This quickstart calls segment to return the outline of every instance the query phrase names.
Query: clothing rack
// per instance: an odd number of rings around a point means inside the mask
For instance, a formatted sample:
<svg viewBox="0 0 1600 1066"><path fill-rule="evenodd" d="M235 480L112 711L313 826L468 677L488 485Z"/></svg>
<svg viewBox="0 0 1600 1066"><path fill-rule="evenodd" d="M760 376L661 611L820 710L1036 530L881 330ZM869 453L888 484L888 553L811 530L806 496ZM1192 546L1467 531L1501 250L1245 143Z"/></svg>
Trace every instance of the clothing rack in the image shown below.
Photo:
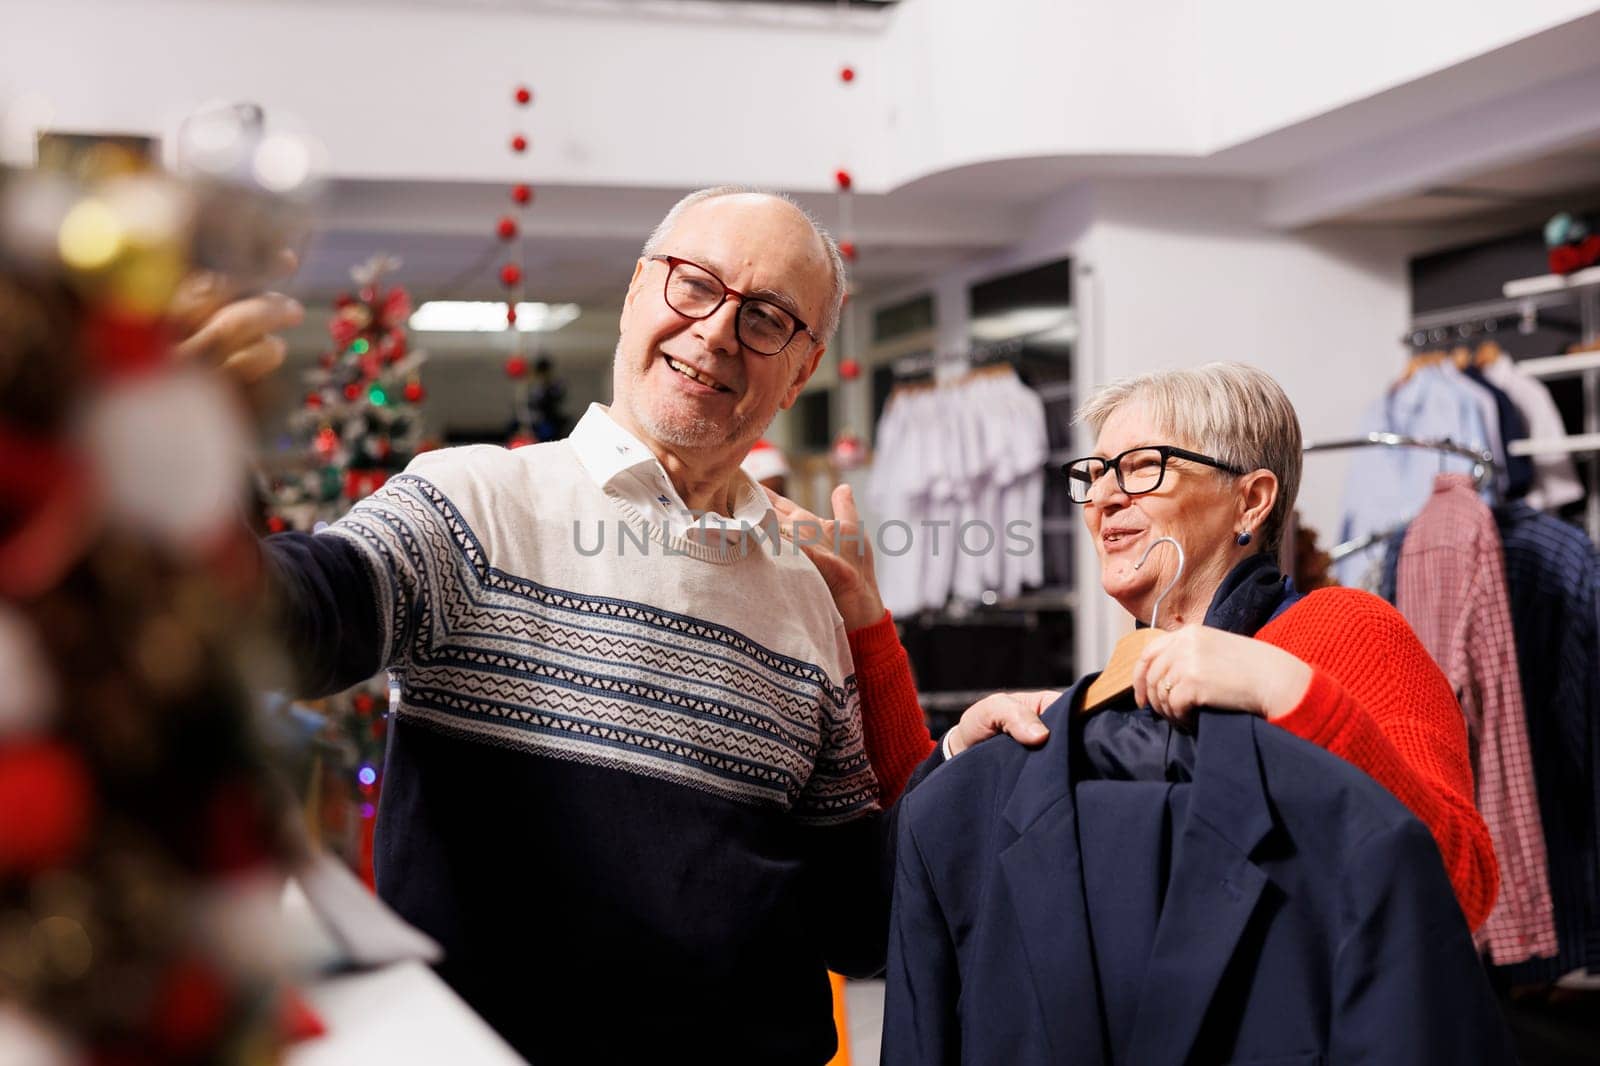
<svg viewBox="0 0 1600 1066"><path fill-rule="evenodd" d="M1425 449L1468 458L1474 461L1472 475L1476 486L1481 489L1496 471L1497 464L1493 453L1468 447L1446 438L1415 438L1387 432L1372 432L1362 436L1310 443L1303 447L1303 453L1340 450L1362 447L1408 447ZM1329 559L1335 563L1348 556L1389 538L1404 528L1404 525L1356 538L1336 545L1328 551Z"/></svg>

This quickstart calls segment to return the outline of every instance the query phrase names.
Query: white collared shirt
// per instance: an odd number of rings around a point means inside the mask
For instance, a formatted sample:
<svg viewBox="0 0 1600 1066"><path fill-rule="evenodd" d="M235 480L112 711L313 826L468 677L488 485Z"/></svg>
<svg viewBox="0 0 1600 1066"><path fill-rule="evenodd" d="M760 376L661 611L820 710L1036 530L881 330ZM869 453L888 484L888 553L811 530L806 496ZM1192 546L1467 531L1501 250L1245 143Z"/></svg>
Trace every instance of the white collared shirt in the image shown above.
<svg viewBox="0 0 1600 1066"><path fill-rule="evenodd" d="M698 515L688 508L652 451L632 433L620 426L600 403L591 403L568 438L582 465L602 490L613 492L643 514L653 516L669 534L703 544L734 543L750 529L764 526L773 512L767 498L758 485L741 470L736 473L733 516L729 517L712 512Z"/></svg>

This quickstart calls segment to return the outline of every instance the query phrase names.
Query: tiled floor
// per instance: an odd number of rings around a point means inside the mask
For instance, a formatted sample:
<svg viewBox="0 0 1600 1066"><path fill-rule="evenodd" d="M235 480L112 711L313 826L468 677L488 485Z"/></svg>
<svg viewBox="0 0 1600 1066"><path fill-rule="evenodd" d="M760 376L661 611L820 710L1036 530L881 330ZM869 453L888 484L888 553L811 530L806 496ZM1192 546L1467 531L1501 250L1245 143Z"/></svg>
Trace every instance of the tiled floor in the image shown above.
<svg viewBox="0 0 1600 1066"><path fill-rule="evenodd" d="M847 986L846 1005L850 1038L851 1066L874 1066L878 1064L883 1013L884 981L879 980L850 981Z"/></svg>

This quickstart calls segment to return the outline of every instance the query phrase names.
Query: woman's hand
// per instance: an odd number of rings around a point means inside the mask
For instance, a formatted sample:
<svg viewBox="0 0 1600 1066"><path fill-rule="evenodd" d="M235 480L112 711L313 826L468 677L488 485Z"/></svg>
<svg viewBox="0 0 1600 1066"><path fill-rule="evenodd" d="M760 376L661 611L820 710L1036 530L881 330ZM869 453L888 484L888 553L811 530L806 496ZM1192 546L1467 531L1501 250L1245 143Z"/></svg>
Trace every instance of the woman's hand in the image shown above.
<svg viewBox="0 0 1600 1066"><path fill-rule="evenodd" d="M1294 655L1263 642L1198 624L1161 634L1149 643L1134 668L1134 689L1136 702L1173 721L1186 722L1198 706L1254 713L1273 721L1297 707L1311 682L1312 668Z"/></svg>
<svg viewBox="0 0 1600 1066"><path fill-rule="evenodd" d="M780 531L809 557L826 583L849 632L879 623L886 610L877 588L871 550L866 530L862 527L850 486L838 485L832 492L831 501L836 520L825 520L769 489L765 489L780 520Z"/></svg>

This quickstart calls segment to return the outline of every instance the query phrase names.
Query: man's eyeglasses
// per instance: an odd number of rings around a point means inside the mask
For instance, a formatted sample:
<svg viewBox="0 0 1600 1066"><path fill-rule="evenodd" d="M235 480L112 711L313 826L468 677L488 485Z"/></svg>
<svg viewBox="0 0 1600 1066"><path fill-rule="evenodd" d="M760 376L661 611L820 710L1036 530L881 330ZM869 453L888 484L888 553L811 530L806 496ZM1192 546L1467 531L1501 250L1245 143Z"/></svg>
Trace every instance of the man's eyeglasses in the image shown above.
<svg viewBox="0 0 1600 1066"><path fill-rule="evenodd" d="M1127 450L1109 459L1095 456L1074 459L1063 466L1062 471L1067 480L1069 497L1074 503L1087 503L1094 484L1109 470L1114 471L1118 485L1126 495L1136 495L1151 492L1162 484L1169 459L1174 457L1214 467L1232 475L1242 475L1247 471L1208 456L1174 446L1162 445L1139 447Z"/></svg>
<svg viewBox="0 0 1600 1066"><path fill-rule="evenodd" d="M739 304L735 321L736 336L742 345L759 354L770 356L779 354L803 331L815 342L820 339L789 310L769 300L739 292L729 287L711 271L693 262L674 256L657 254L648 258L668 264L668 272L664 287L664 300L672 310L685 317L698 320L707 318L716 313L729 296L737 297Z"/></svg>

